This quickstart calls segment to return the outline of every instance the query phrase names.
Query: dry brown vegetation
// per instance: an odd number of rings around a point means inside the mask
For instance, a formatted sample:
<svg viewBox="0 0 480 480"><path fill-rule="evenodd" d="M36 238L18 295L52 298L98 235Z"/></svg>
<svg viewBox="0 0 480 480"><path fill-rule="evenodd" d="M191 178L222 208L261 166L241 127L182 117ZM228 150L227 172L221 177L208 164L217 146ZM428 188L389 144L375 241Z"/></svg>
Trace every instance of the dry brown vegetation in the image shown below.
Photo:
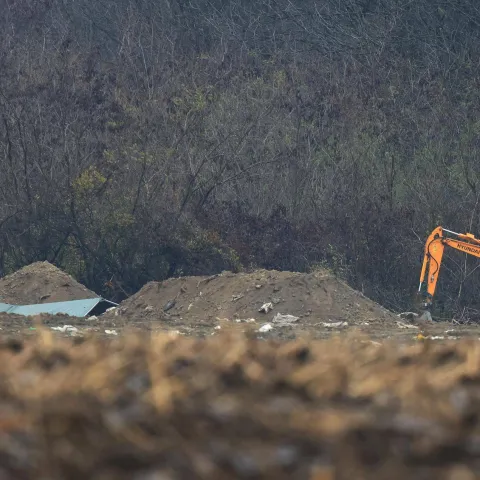
<svg viewBox="0 0 480 480"><path fill-rule="evenodd" d="M43 332L30 340L2 340L0 347L0 474L1 478L98 479L220 479L227 478L316 479L470 479L480 472L478 439L480 348L479 340L469 340L436 346L428 342L413 346L380 345L361 338L312 342L264 342L231 333L204 340L174 336L129 336L106 342L95 338L72 341L53 338L49 332Z"/></svg>
<svg viewBox="0 0 480 480"><path fill-rule="evenodd" d="M454 230L480 232L478 112L480 13L477 0L299 0L188 0L103 0L2 0L0 9L0 275L37 260L47 260L63 267L91 289L116 301L132 294L149 281L184 275L207 275L224 270L256 267L307 271L322 263L389 309L408 309L417 281L424 238L439 222ZM437 307L445 306L445 317L465 306L478 307L478 277L458 253L446 261L439 287Z"/></svg>

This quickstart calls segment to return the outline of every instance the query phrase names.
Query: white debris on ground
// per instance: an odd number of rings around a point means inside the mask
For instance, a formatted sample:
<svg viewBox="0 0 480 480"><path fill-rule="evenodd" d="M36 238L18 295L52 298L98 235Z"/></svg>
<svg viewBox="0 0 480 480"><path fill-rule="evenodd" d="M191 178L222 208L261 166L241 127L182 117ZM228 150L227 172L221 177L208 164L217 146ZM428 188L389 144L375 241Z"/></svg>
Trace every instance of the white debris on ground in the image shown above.
<svg viewBox="0 0 480 480"><path fill-rule="evenodd" d="M115 336L119 334L115 331L117 330L105 330L105 333L109 335L113 335Z"/></svg>
<svg viewBox="0 0 480 480"><path fill-rule="evenodd" d="M272 322L278 325L279 326L288 326L298 321L299 317L287 314L286 315L278 313L274 316Z"/></svg>
<svg viewBox="0 0 480 480"><path fill-rule="evenodd" d="M261 327L259 328L258 332L263 333L265 333L270 331L274 328L273 327L270 323L266 323L268 324L265 324Z"/></svg>
<svg viewBox="0 0 480 480"><path fill-rule="evenodd" d="M457 340L460 338L456 336L446 336L448 337L442 336L427 336L426 338L430 339L431 340L445 340L443 339L452 340Z"/></svg>
<svg viewBox="0 0 480 480"><path fill-rule="evenodd" d="M327 328L341 328L346 327L348 326L348 322L344 321L339 321L341 322L330 322L332 323L327 322L323 322L320 324Z"/></svg>
<svg viewBox="0 0 480 480"><path fill-rule="evenodd" d="M78 331L79 330L75 327L71 325L65 325L63 326L51 327L52 330L61 332L62 333L77 333Z"/></svg>
<svg viewBox="0 0 480 480"><path fill-rule="evenodd" d="M270 302L263 304L258 311L260 312L267 313L271 310L273 309L273 304Z"/></svg>

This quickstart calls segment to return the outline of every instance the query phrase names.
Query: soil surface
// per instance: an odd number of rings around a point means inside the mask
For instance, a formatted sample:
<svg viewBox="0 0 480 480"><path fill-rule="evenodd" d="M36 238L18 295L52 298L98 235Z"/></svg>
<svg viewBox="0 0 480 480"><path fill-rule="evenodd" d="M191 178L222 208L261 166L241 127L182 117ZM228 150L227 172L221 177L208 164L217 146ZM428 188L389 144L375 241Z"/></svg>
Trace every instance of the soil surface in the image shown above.
<svg viewBox="0 0 480 480"><path fill-rule="evenodd" d="M48 262L36 262L0 279L0 302L17 305L22 305L42 303L47 303L100 297L82 285L69 275Z"/></svg>
<svg viewBox="0 0 480 480"><path fill-rule="evenodd" d="M39 324L44 324L60 336L80 336L94 333L104 336L117 336L126 332L146 331L151 332L165 331L188 336L209 337L227 331L243 332L261 339L276 339L289 340L297 338L320 339L361 332L376 340L395 338L396 342L409 343L417 340L419 334L439 342L466 337L480 338L480 327L455 325L451 323L417 323L400 318L348 286L327 271L319 270L310 274L261 270L252 273L233 274L229 272L209 277L189 277L173 278L163 282L151 282L115 309L99 317L77 318L64 315L40 315L35 318L0 313L0 334L22 336L35 334ZM0 301L17 304L40 303L88 298L97 296L70 276L47 262L38 262L0 280ZM278 317L279 314L294 317Z"/></svg>
<svg viewBox="0 0 480 480"><path fill-rule="evenodd" d="M480 341L463 340L442 345L426 342L409 347L387 342L382 345L363 339L282 342L256 340L233 334L223 334L204 340L179 336L127 336L109 341L98 339L54 339L48 330L31 339L0 341L0 478L45 479L309 479L315 480L352 479L402 480L407 479L475 479L480 475Z"/></svg>
<svg viewBox="0 0 480 480"><path fill-rule="evenodd" d="M137 293L122 303L115 315L127 321L160 321L176 325L194 325L201 321L214 322L220 319L225 321L252 320L259 324L272 322L276 314L296 316L300 319L293 323L300 325L313 326L321 323L354 322L385 322L394 318L393 314L348 286L326 271L319 271L310 274L264 270L259 270L252 273L236 273L227 272L209 277L186 277L174 278L161 282L150 282ZM267 305L264 311L260 311L263 305Z"/></svg>
<svg viewBox="0 0 480 480"><path fill-rule="evenodd" d="M174 278L161 282L150 282L116 309L102 316L100 320L118 328L132 327L154 331L163 330L173 330L184 335L209 336L225 330L238 330L255 334L262 338L294 339L299 337L316 338L326 338L335 335L360 331L376 339L386 339L394 337L399 341L410 341L420 333L433 337L439 341L467 335L480 335L480 328L476 326L469 327L435 322L412 323L397 316L350 287L327 271L321 269L311 274L262 270L251 273L234 273L229 272L209 277L188 277ZM289 322L274 320L277 314L295 316L298 320ZM266 312L259 311L265 304L269 304Z"/></svg>

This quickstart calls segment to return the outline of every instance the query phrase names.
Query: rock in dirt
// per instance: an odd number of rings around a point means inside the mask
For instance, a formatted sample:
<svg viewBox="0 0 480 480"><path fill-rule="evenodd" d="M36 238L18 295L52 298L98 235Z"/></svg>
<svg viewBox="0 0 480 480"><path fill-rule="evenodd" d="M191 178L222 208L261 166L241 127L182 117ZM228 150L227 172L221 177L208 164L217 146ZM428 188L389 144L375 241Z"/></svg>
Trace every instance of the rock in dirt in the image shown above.
<svg viewBox="0 0 480 480"><path fill-rule="evenodd" d="M36 262L0 279L0 302L18 305L24 305L40 303L46 303L94 298L100 296L89 290L69 275L48 262Z"/></svg>
<svg viewBox="0 0 480 480"><path fill-rule="evenodd" d="M175 307L176 303L176 300L171 300L167 302L163 308L164 311L166 312L170 310Z"/></svg>

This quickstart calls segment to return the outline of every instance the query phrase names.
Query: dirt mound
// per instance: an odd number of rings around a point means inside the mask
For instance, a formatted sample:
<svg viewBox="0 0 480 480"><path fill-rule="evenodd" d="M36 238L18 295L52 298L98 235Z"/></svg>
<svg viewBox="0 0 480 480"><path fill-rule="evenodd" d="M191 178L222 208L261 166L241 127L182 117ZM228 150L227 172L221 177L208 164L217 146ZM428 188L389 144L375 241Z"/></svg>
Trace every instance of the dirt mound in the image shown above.
<svg viewBox="0 0 480 480"><path fill-rule="evenodd" d="M163 282L152 282L146 285L137 293L122 303L115 313L117 319L129 322L141 321L145 322L162 320L166 325L190 328L199 328L203 325L215 325L224 318L232 322L253 319L256 325L270 323L274 326L278 325L278 314L299 317L291 324L298 328L312 328L316 326L326 329L330 325L363 325L399 319L393 314L348 286L327 271L318 271L308 274L288 272L260 270L253 273L242 273L234 274L229 272L209 277L185 277L169 279ZM265 312L258 312L265 305Z"/></svg>
<svg viewBox="0 0 480 480"><path fill-rule="evenodd" d="M226 335L206 339L126 336L107 343L96 339L65 341L50 339L43 333L40 341L0 341L0 385L1 411L0 474L1 478L178 479L354 479L470 479L479 473L479 395L480 343L474 340L445 345L424 344L406 348L390 345L376 345L366 340L279 343Z"/></svg>
<svg viewBox="0 0 480 480"><path fill-rule="evenodd" d="M25 267L14 273L0 279L0 302L19 305L23 305L39 303L45 303L93 298L99 296L86 288L69 275L48 262L36 262Z"/></svg>

